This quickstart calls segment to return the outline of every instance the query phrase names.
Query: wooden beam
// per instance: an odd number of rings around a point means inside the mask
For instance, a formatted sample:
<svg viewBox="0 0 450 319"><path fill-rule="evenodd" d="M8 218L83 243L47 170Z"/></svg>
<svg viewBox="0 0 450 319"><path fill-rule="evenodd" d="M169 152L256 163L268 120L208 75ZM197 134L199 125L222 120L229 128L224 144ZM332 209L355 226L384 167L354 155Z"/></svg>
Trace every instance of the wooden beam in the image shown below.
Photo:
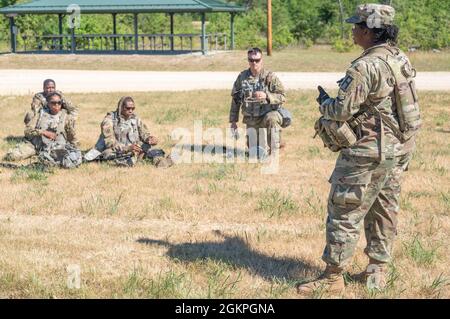
<svg viewBox="0 0 450 319"><path fill-rule="evenodd" d="M272 15L271 0L267 0L267 55L270 56L272 55Z"/></svg>

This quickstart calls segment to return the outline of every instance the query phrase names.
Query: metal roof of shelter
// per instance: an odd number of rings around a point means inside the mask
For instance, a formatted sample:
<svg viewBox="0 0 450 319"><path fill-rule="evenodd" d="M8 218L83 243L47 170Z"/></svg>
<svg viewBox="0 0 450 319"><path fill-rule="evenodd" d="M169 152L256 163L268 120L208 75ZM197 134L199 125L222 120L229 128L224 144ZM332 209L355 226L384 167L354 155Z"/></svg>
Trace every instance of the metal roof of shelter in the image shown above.
<svg viewBox="0 0 450 319"><path fill-rule="evenodd" d="M77 4L80 8L82 13L88 14L115 13L140 13L163 12L239 12L246 11L246 8L238 5L217 0L123 0L35 0L28 2L5 7L0 9L0 14L64 14L69 12L67 10L70 5Z"/></svg>

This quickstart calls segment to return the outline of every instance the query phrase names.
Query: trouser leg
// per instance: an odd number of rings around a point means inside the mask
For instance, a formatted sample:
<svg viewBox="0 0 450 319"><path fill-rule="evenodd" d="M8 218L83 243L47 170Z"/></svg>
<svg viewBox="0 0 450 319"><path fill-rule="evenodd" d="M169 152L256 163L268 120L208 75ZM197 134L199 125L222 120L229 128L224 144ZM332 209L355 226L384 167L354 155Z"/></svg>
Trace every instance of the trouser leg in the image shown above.
<svg viewBox="0 0 450 319"><path fill-rule="evenodd" d="M399 209L399 204L401 188L401 177L413 154L409 153L396 159L395 167L389 175L385 184L366 217L364 221L365 234L367 244L365 252L371 259L379 262L386 263L390 261L392 257L392 250L394 241L397 234L397 221Z"/></svg>
<svg viewBox="0 0 450 319"><path fill-rule="evenodd" d="M372 159L351 157L346 155L341 154L337 161L336 166L331 179L332 183L328 201L328 216L326 226L326 245L322 258L327 264L344 268L351 259L354 253L360 234L364 219L383 187L392 168L392 160L387 160L380 163L376 162Z"/></svg>
<svg viewBox="0 0 450 319"><path fill-rule="evenodd" d="M5 160L13 161L17 161L26 159L32 156L37 154L35 147L31 142L27 141L17 145L17 146L12 149L8 150L7 154L5 156Z"/></svg>
<svg viewBox="0 0 450 319"><path fill-rule="evenodd" d="M282 118L279 112L277 111L274 111L267 113L264 118L264 125L267 129L267 135L268 147L269 145L271 151L276 150L280 148L281 138L281 130Z"/></svg>

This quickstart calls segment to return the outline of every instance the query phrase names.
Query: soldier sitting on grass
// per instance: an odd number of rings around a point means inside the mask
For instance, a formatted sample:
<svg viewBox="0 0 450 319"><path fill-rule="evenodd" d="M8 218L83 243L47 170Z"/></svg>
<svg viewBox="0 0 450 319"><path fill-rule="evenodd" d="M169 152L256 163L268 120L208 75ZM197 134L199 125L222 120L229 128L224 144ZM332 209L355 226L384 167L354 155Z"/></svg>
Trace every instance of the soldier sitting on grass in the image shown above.
<svg viewBox="0 0 450 319"><path fill-rule="evenodd" d="M119 101L118 106L116 111L108 113L101 124L101 134L94 148L84 155L85 161L102 160L113 160L117 165L130 167L135 165L138 160L144 158L148 158L158 167L170 167L173 163L169 157L164 158L165 152L159 149L152 149L152 146L157 145L158 140L155 136L151 136L146 125L142 121L134 112L136 107L134 101L131 97L122 97Z"/></svg>
<svg viewBox="0 0 450 319"><path fill-rule="evenodd" d="M53 92L47 95L47 101L46 105L39 109L39 113L36 116L36 123L32 127L30 123L26 124L25 135L26 141L18 145L7 152L5 159L10 161L21 160L28 158L34 155L39 155L39 159L44 163L51 166L59 166L65 168L73 168L79 166L82 161L81 153L77 147L78 142L76 137L75 124L75 119L62 108L62 97L58 92Z"/></svg>
<svg viewBox="0 0 450 319"><path fill-rule="evenodd" d="M31 109L26 115L24 119L25 124L27 125L32 122L32 121L39 113L41 109L47 106L47 97L51 94L55 92L61 96L62 108L66 110L68 114L72 116L75 120L78 114L78 107L71 103L71 101L64 96L61 91L56 90L56 84L54 80L50 79L46 79L43 83L43 91L34 95L32 101L31 105Z"/></svg>

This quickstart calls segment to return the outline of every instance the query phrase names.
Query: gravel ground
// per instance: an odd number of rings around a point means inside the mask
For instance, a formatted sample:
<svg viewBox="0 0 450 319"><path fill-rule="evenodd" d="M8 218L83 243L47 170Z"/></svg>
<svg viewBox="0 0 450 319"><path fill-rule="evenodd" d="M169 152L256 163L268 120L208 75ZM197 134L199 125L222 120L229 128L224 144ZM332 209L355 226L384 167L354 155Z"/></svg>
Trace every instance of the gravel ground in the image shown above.
<svg viewBox="0 0 450 319"><path fill-rule="evenodd" d="M51 78L56 81L58 90L68 93L109 92L134 92L157 91L180 91L206 89L224 89L231 90L233 83L237 76L237 72L167 72L89 71L67 70L0 70L0 95L28 95L41 90L43 79ZM343 77L343 73L299 72L279 72L278 75L287 89L315 89L319 84L328 89L337 89L336 81ZM446 91L450 90L450 72L422 72L417 75L416 83L419 90L427 90Z"/></svg>

